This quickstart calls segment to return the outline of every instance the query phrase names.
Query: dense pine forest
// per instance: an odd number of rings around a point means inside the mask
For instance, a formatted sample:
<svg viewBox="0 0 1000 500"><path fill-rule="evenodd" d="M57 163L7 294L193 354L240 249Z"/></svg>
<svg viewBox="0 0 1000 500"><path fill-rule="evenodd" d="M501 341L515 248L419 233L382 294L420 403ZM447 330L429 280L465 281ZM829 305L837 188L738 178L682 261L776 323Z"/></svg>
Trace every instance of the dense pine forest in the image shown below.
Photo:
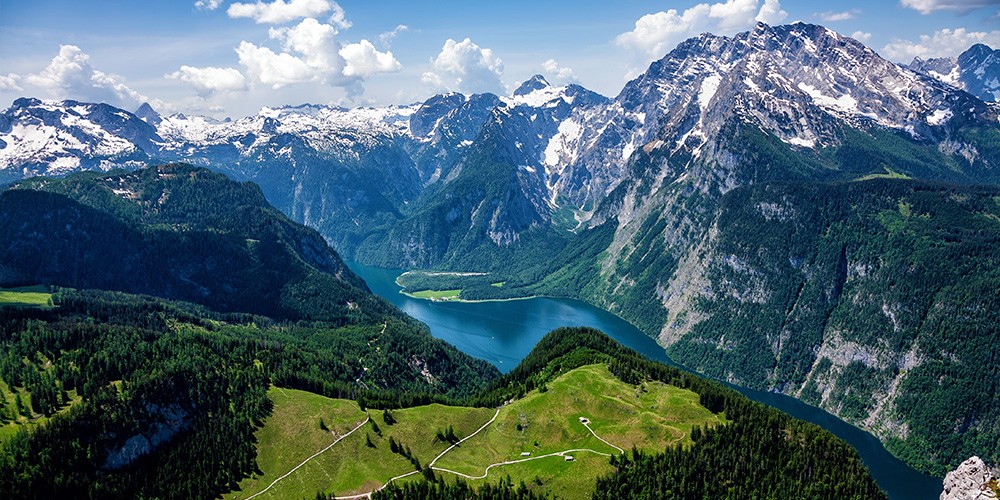
<svg viewBox="0 0 1000 500"><path fill-rule="evenodd" d="M214 313L199 306L113 292L66 290L54 295L54 311L4 309L0 321L0 343L5 354L0 362L0 376L10 389L23 388L31 394L21 408L8 404L3 408L3 420L50 417L46 423L18 431L0 447L0 491L13 492L13 498L94 497L150 497L201 498L214 496L255 469L253 432L270 412L265 393L270 384L307 390L334 397L365 400L395 407L465 399L496 373L485 362L456 361L450 347L398 320L387 320L385 332L380 325L338 327L322 323L279 323L262 316ZM437 382L431 386L412 364L413 352L434 360Z"/></svg>

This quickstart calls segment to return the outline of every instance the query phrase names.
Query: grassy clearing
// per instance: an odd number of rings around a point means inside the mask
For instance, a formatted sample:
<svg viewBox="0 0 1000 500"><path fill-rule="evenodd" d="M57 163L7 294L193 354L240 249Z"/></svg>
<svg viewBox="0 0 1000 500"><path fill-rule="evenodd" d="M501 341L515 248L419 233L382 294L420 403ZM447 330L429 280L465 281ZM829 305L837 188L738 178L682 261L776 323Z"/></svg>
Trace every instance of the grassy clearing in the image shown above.
<svg viewBox="0 0 1000 500"><path fill-rule="evenodd" d="M16 414L16 396L20 395L24 405L31 409L31 393L23 388L11 387L0 379L0 403L3 407L6 415L15 417L14 419L0 425L0 444L4 443L23 429L29 430L45 423L51 418L30 411L31 417ZM70 401L58 409L53 415L64 412L74 405L82 401L82 397L78 395L76 389L66 391Z"/></svg>
<svg viewBox="0 0 1000 500"><path fill-rule="evenodd" d="M535 391L502 409L498 418L490 427L441 459L436 466L471 475L481 475L489 464L520 459L523 451L535 456L578 448L586 448L609 454L618 452L593 436L580 421L581 416L588 418L592 429L605 440L625 450L635 447L650 451L662 450L667 445L690 442L689 434L692 426L718 425L724 421L700 405L696 393L660 383L647 383L637 387L622 382L612 375L604 365L589 365L569 372L550 382L546 392ZM543 490L561 497L576 498L585 497L598 477L611 471L608 458L586 453L574 453L575 462L567 463L559 456L491 469L489 480L495 480L509 474L512 479L529 483L540 480Z"/></svg>
<svg viewBox="0 0 1000 500"><path fill-rule="evenodd" d="M48 308L52 307L50 301L52 294L48 292L48 288L41 285L37 286L10 288L0 288L0 306L12 306L27 307Z"/></svg>
<svg viewBox="0 0 1000 500"><path fill-rule="evenodd" d="M460 289L454 289L452 290L424 290L406 294L415 298L435 300L453 300L458 299L461 291Z"/></svg>
<svg viewBox="0 0 1000 500"><path fill-rule="evenodd" d="M497 419L481 432L447 453L434 466L478 477L492 464L578 449L588 449L610 455L618 451L591 434L579 419L587 417L593 430L602 438L625 450L635 447L653 452L675 443L688 443L691 426L721 425L725 420L699 405L696 393L653 381L636 387L620 381L603 365L590 365L568 372L548 384L546 392L534 391L523 398L501 408ZM396 423L388 425L382 410L369 410L372 421L307 463L258 498L311 498L318 492L343 496L369 492L385 484L390 478L416 470L406 457L390 451L390 439L403 445L424 467L450 445L435 438L436 433L452 426L458 438L469 436L492 418L496 409L430 405L391 411ZM225 496L243 499L261 490L334 440L332 436L318 427L321 416L330 430L343 434L367 417L352 401L331 399L301 391L272 388L268 395L275 404L274 411L258 434L258 460L263 474L240 482L241 491ZM509 477L516 482L522 481L538 491L566 498L583 498L590 494L597 478L612 471L607 456L586 452L572 452L572 463L558 456L493 467L485 480L472 480L473 484ZM437 475L451 482L458 476L438 471ZM423 480L418 474L404 480Z"/></svg>
<svg viewBox="0 0 1000 500"><path fill-rule="evenodd" d="M858 181L866 181L876 179L911 179L911 177L907 175L893 170L885 166L885 173L875 173L866 175L855 180Z"/></svg>
<svg viewBox="0 0 1000 500"><path fill-rule="evenodd" d="M284 474L310 456L333 442L335 434L339 436L347 432L367 417L353 401L332 399L304 391L272 387L268 392L268 396L274 404L274 411L255 436L257 440L257 459L261 474L245 479L239 485L241 490L227 497L234 498L244 498L267 487L278 477ZM328 430L323 430L320 426L321 419ZM304 495L311 496L315 494L314 490ZM277 486L270 491L276 491Z"/></svg>
<svg viewBox="0 0 1000 500"><path fill-rule="evenodd" d="M436 431L452 426L459 437L473 432L493 416L494 410L435 405L392 411L396 424L386 425L382 410L370 410L370 414L381 435L377 434L370 422L276 484L264 494L255 498L311 498L319 491L344 495L367 492L380 486L393 477L415 469L409 460L390 450L389 437L408 447L421 464L426 464L447 447L447 443L435 441ZM240 491L229 493L225 498L246 498L262 490L310 456L333 442L333 436L319 428L319 417L323 417L328 428L343 435L367 417L353 401L328 398L307 392L288 389L272 388L268 395L275 404L274 411L257 433L258 463L263 474L240 482ZM367 446L368 438L375 447Z"/></svg>

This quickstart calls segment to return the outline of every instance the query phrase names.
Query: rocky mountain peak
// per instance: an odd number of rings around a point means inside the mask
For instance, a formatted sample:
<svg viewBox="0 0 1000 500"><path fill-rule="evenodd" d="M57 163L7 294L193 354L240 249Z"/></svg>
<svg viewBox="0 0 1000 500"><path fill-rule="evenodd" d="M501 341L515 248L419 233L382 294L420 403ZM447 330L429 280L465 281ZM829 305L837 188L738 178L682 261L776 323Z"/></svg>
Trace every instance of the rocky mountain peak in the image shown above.
<svg viewBox="0 0 1000 500"><path fill-rule="evenodd" d="M529 94L537 90L540 90L551 86L547 80L541 74L536 74L521 84L514 92L513 96L520 96Z"/></svg>
<svg viewBox="0 0 1000 500"><path fill-rule="evenodd" d="M975 59L981 59L996 55L997 51L986 45L981 43L977 43L972 46L959 57Z"/></svg>
<svg viewBox="0 0 1000 500"><path fill-rule="evenodd" d="M995 50L984 44L975 44L957 57L932 58L925 60L916 57L907 67L919 73L929 76L952 86L966 91L985 101L995 102L1000 101L1000 50Z"/></svg>
<svg viewBox="0 0 1000 500"><path fill-rule="evenodd" d="M974 456L963 462L957 469L948 473L944 480L944 488L940 496L940 500L985 500L998 498L997 485L997 479L994 473L979 456Z"/></svg>
<svg viewBox="0 0 1000 500"><path fill-rule="evenodd" d="M134 114L147 123L155 127L159 125L162 121L161 115L157 112L154 109L148 102L144 103L136 110Z"/></svg>

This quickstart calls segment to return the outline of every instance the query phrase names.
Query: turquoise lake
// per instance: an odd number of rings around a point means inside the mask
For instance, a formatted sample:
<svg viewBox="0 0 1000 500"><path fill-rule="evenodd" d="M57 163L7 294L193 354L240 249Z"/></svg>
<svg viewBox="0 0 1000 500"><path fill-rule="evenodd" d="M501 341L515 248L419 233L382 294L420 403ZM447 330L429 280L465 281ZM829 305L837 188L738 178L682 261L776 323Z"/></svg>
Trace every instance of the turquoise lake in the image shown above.
<svg viewBox="0 0 1000 500"><path fill-rule="evenodd" d="M505 373L514 368L546 333L560 326L589 326L603 331L619 342L653 359L676 366L657 343L629 323L608 312L576 300L541 298L507 301L469 303L457 302L435 302L411 298L400 293L395 280L403 271L350 264L351 268L364 279L373 292L388 300L408 314L428 325L433 336L445 340L464 352L489 362ZM893 499L937 499L942 491L942 481L914 470L890 454L874 436L822 410L781 394L753 390L727 384L752 399L782 410L796 417L819 425L851 444L857 451L879 485Z"/></svg>

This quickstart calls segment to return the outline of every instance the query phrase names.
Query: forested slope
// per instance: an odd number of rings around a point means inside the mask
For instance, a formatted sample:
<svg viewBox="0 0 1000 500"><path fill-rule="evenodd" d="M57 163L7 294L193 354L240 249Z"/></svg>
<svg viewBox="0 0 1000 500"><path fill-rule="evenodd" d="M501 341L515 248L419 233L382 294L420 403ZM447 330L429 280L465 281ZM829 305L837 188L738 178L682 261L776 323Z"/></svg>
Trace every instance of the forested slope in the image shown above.
<svg viewBox="0 0 1000 500"><path fill-rule="evenodd" d="M255 185L235 183L218 174L184 165L169 165L129 173L83 174L58 180L32 179L0 194L0 279L3 285L40 284L55 288L51 309L0 308L0 414L4 425L0 429L1 492L11 492L11 498L94 497L212 497L255 469L252 434L269 410L265 392L271 383L390 407L467 397L498 375L497 369L431 337L426 327L371 293L314 231L295 224L268 205Z"/></svg>

